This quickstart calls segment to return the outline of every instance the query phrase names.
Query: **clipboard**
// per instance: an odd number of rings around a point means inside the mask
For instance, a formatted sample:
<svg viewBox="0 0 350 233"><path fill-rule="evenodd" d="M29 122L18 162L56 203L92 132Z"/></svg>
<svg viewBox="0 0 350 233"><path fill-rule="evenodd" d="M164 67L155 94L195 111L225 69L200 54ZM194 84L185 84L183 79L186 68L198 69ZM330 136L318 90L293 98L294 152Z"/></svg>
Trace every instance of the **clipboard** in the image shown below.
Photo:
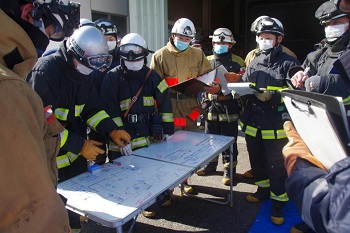
<svg viewBox="0 0 350 233"><path fill-rule="evenodd" d="M184 94L190 96L196 95L199 93L204 91L204 87L206 86L209 87L209 85L201 81L196 78L192 78L188 80L187 80L172 86L170 86L170 88L176 91Z"/></svg>
<svg viewBox="0 0 350 233"><path fill-rule="evenodd" d="M235 91L237 94L241 96L253 94L257 92L261 92L262 91L258 89L250 82L242 82L240 83L228 83L227 85L228 89Z"/></svg>
<svg viewBox="0 0 350 233"><path fill-rule="evenodd" d="M350 155L350 136L346 113L342 99L339 97L331 96L317 93L294 90L285 90L281 92L286 107L294 125L299 134L314 156L328 169L335 163L345 158Z"/></svg>

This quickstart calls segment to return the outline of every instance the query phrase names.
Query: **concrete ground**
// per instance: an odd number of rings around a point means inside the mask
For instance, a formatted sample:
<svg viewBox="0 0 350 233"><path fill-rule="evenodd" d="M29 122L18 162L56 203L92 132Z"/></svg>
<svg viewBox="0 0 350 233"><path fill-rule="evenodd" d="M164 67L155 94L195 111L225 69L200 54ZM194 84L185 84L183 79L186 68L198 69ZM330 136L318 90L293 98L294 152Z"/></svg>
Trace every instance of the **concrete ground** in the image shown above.
<svg viewBox="0 0 350 233"><path fill-rule="evenodd" d="M141 213L138 217L133 233L158 233L203 232L222 233L247 233L254 222L261 205L249 203L245 200L246 195L256 191L257 187L253 184L253 180L244 178L242 174L246 171L250 169L250 165L245 143L244 136L241 131L237 142L239 153L237 171L237 176L235 180L237 184L234 188L234 203L232 208L227 205L218 204L186 196L180 196L180 188L175 188L171 207L160 207L156 209L156 216L152 218L145 218ZM221 182L223 168L220 157L218 168L216 173L210 176L199 177L195 174L190 177L189 182L194 189L197 196L211 198L218 200L223 200L229 193L229 186L225 186ZM116 229L107 228L97 224L92 221L88 221L88 223L84 223L82 227L82 233L103 233L116 232Z"/></svg>

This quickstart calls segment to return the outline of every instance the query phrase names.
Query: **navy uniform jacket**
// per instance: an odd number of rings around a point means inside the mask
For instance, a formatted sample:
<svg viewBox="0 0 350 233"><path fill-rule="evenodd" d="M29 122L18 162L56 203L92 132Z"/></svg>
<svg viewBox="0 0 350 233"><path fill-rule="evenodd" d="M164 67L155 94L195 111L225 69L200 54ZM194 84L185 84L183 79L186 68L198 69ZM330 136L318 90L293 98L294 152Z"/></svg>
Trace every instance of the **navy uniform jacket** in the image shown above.
<svg viewBox="0 0 350 233"><path fill-rule="evenodd" d="M346 233L350 231L350 156L333 165L327 172L319 168L300 158L298 158L290 176L286 179L286 188L289 198L295 202L301 213L303 219L316 233Z"/></svg>
<svg viewBox="0 0 350 233"><path fill-rule="evenodd" d="M299 65L299 61L282 51L282 47L280 45L272 49L272 51L266 54L262 53L257 56L248 66L245 73L241 79L245 82L251 82L258 88L265 88L273 93L270 101L263 102L256 98L255 95L251 95L243 96L242 99L244 107L244 111L240 119L242 128L248 135L255 137L258 129L262 130L262 135L264 130L269 134L269 130L274 130L278 138L286 137L285 136L283 129L282 113L286 111L280 92L282 89L287 88L286 80L289 69L294 66Z"/></svg>
<svg viewBox="0 0 350 233"><path fill-rule="evenodd" d="M107 74L103 81L101 89L101 98L105 106L106 111L121 128L126 130L132 137L131 145L133 149L140 147L149 145L148 137L151 136L151 122L151 114L157 110L161 115L161 126L162 124L164 134L174 134L174 128L172 108L168 86L165 80L160 77L155 71L151 72L140 94L128 113L129 116L125 118L123 116L125 112L128 108L132 98L134 97L144 82L146 74L149 70L149 68L145 66L139 71L135 72L131 71L127 72L123 70L122 66L118 66L107 73ZM110 150L118 151L118 149L110 145ZM132 118L133 114L138 115ZM155 100L157 105L155 107Z"/></svg>
<svg viewBox="0 0 350 233"><path fill-rule="evenodd" d="M34 89L43 100L44 106L51 105L54 112L55 117L61 122L65 129L61 134L61 149L58 156L69 153L73 153L74 155L67 154L70 158L70 162L74 161L81 150L86 138L86 124L107 138L110 132L118 127L103 109L102 109L97 90L94 85L92 77L79 73L74 67L72 57L66 53L65 41L61 43L60 48L57 52L48 56L40 58L29 75L27 79ZM65 161L65 166L69 165L69 161ZM62 167L58 160L58 168Z"/></svg>

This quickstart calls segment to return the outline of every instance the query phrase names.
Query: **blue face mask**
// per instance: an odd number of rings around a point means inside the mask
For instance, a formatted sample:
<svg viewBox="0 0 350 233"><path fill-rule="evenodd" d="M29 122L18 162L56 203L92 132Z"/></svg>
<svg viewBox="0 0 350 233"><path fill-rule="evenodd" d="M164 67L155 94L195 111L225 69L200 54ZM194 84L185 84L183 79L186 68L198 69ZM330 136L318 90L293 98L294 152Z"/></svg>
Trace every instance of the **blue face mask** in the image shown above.
<svg viewBox="0 0 350 233"><path fill-rule="evenodd" d="M228 46L226 45L215 44L214 47L214 53L218 54L222 54L228 52Z"/></svg>
<svg viewBox="0 0 350 233"><path fill-rule="evenodd" d="M174 39L174 43L175 47L181 51L183 51L187 49L189 45L189 43L184 42L180 40L176 37Z"/></svg>

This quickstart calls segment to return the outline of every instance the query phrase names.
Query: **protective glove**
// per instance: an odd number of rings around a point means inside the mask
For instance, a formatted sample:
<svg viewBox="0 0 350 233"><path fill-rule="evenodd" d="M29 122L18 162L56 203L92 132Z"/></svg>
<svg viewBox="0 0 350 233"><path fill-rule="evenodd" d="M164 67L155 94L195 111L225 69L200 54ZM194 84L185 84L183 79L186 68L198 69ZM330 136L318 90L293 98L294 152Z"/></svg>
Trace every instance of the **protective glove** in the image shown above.
<svg viewBox="0 0 350 233"><path fill-rule="evenodd" d="M210 82L209 87L204 87L204 89L207 93L214 94L218 94L216 93L220 92L221 88L220 84L218 84L220 83L215 81L211 83Z"/></svg>
<svg viewBox="0 0 350 233"><path fill-rule="evenodd" d="M122 155L131 155L132 153L131 144L130 143L126 144L124 147L120 147L120 151Z"/></svg>
<svg viewBox="0 0 350 233"><path fill-rule="evenodd" d="M232 72L227 72L229 73L225 73L224 75L228 83L233 83L238 82L241 78L242 76L239 74Z"/></svg>
<svg viewBox="0 0 350 233"><path fill-rule="evenodd" d="M294 127L293 123L290 121L286 121L284 124L284 131L285 131L289 141L284 147L282 151L284 157L286 170L287 170L288 176L290 175L295 165L298 156L306 160L316 166L326 171L326 169L311 153L307 146L301 138L300 136Z"/></svg>
<svg viewBox="0 0 350 233"><path fill-rule="evenodd" d="M254 93L257 98L261 101L265 102L271 99L272 97L272 92L268 90L265 88L259 88L259 90L263 91L261 92L256 92Z"/></svg>
<svg viewBox="0 0 350 233"><path fill-rule="evenodd" d="M163 141L170 141L172 137L172 136L168 134L164 134L163 137Z"/></svg>
<svg viewBox="0 0 350 233"><path fill-rule="evenodd" d="M85 140L84 144L80 152L80 154L88 160L92 161L95 160L97 155L102 154L105 152L105 151L97 146L103 146L103 143L92 140Z"/></svg>
<svg viewBox="0 0 350 233"><path fill-rule="evenodd" d="M126 143L129 143L131 139L130 135L124 130L113 130L109 135L113 142L115 143L120 147L124 147Z"/></svg>
<svg viewBox="0 0 350 233"><path fill-rule="evenodd" d="M313 92L322 93L324 92L324 88L322 88L321 81L321 76L314 75L316 76L312 76L305 81L305 90L309 92Z"/></svg>

